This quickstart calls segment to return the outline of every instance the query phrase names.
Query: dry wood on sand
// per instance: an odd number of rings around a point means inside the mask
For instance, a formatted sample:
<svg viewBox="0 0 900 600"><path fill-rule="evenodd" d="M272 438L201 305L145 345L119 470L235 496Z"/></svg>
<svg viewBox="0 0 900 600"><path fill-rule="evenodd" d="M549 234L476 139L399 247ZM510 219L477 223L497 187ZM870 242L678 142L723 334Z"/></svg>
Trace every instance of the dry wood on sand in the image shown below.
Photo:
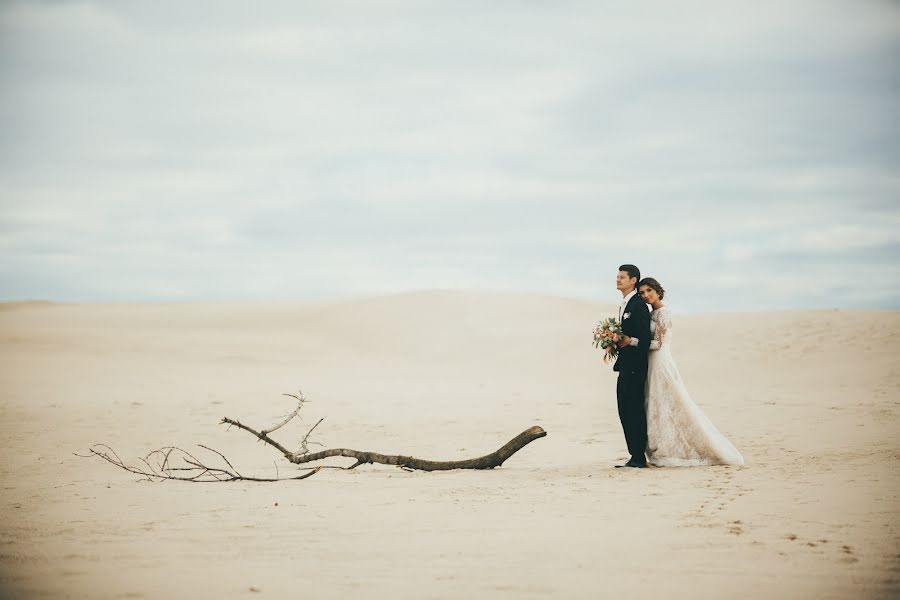
<svg viewBox="0 0 900 600"><path fill-rule="evenodd" d="M353 469L364 464L381 464L397 466L409 470L435 471L461 469L491 469L500 466L514 454L533 441L548 435L540 426L533 426L514 437L496 451L476 458L451 461L436 461L401 455L386 455L380 453L343 448L330 449L314 452L309 452L309 437L323 419L319 420L304 436L297 451L290 451L271 437L271 433L283 427L299 414L306 400L300 392L296 395L284 394L297 400L297 407L281 421L272 427L259 431L237 420L225 417L219 422L246 431L277 450L290 462L296 464L307 464L336 456L352 458L357 462L344 469ZM125 463L112 448L104 444L96 444L89 449L89 454L80 456L95 456L129 472L140 475L152 481L173 480L195 482L217 482L240 481L268 482L295 479L305 479L317 473L323 466L306 467L300 476L265 478L242 475L222 453L204 445L198 445L212 460L198 458L196 454L175 446L161 447L140 458L140 464L134 465Z"/></svg>

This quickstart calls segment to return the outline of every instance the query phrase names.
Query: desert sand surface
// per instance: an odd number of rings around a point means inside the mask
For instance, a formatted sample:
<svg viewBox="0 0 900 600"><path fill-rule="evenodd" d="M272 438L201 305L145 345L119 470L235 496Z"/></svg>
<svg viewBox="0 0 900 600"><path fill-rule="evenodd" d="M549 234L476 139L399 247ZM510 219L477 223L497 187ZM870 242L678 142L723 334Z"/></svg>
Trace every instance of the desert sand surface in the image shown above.
<svg viewBox="0 0 900 600"><path fill-rule="evenodd" d="M12 598L632 598L888 598L900 596L900 311L834 311L679 315L676 304L673 353L696 402L746 457L743 467L614 469L627 455L616 410L614 374L589 341L596 320L614 314L614 305L531 295L465 292L425 292L356 300L225 304L110 305L9 302L0 304L0 413L3 445L0 535L0 596ZM271 483L150 483L84 453L94 443L107 443L129 461L159 446L205 444L224 452L244 474L289 476L297 468L244 432L217 424L226 415L263 429L293 409L285 394L301 389L310 400L297 420L272 436L290 447L322 416L312 438L330 448L342 447L442 460L470 458L491 452L528 427L538 424L549 433L490 471L409 472L383 465L323 470L306 480ZM326 464L349 466L353 460L335 457Z"/></svg>

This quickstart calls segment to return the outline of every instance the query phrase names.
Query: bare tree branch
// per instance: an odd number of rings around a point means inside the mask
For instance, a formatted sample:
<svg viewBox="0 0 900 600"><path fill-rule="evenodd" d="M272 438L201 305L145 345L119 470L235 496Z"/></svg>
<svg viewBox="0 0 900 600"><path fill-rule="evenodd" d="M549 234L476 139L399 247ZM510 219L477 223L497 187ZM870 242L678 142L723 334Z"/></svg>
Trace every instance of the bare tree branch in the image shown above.
<svg viewBox="0 0 900 600"><path fill-rule="evenodd" d="M477 458L457 461L434 461L399 455L388 455L372 452L349 449L331 449L309 454L304 443L299 453L291 453L267 435L228 417L223 417L221 422L236 426L254 435L259 439L277 449L292 463L301 464L336 456L350 457L358 460L348 469L353 469L364 463L378 463L428 471L462 469L487 469L501 466L509 457L531 442L547 435L541 427L534 426L521 433L495 452Z"/></svg>
<svg viewBox="0 0 900 600"><path fill-rule="evenodd" d="M453 461L434 461L399 455L386 455L373 452L360 451L349 449L332 449L310 454L294 454L288 457L290 461L296 464L301 464L315 461L334 456L342 456L356 459L356 463L348 468L353 469L364 463L376 463L399 466L411 469L428 471L462 469L490 469L501 466L507 459L531 442L547 435L545 431L539 426L533 426L518 435L496 451L477 458Z"/></svg>
<svg viewBox="0 0 900 600"><path fill-rule="evenodd" d="M205 445L197 445L201 449L214 456L212 464L202 460L186 450L172 446L159 448L138 459L143 465L131 465L122 460L114 450L105 444L95 444L84 457L97 456L120 468L153 481L174 480L196 482L248 481L263 482L304 479L324 468L351 470L363 464L381 464L392 465L408 470L420 470L429 471L463 469L492 469L500 466L514 454L533 441L548 435L540 426L533 426L519 434L494 452L475 458L451 461L436 461L401 455L389 455L343 448L331 449L310 453L308 449L309 444L320 444L308 439L324 418L311 427L300 441L300 449L296 452L291 452L269 436L271 432L281 428L297 416L306 400L302 393L298 395L284 394L298 400L298 406L281 421L268 430L259 431L234 419L223 417L220 423L236 427L248 432L264 443L276 449L290 462L296 464L305 464L336 456L352 458L356 460L349 468L327 465L303 468L309 471L298 476L281 478L276 464L276 478L251 477L242 475L222 453Z"/></svg>

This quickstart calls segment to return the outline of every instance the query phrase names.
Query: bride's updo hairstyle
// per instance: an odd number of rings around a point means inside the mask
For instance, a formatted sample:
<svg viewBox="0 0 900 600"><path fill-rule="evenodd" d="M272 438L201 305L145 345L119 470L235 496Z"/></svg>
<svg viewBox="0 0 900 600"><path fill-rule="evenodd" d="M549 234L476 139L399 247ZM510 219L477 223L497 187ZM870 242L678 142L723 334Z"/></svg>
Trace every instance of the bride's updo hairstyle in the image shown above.
<svg viewBox="0 0 900 600"><path fill-rule="evenodd" d="M645 285L656 291L661 301L665 295L665 290L657 280L653 278L649 277L641 280L638 284L637 289L640 289L640 287Z"/></svg>

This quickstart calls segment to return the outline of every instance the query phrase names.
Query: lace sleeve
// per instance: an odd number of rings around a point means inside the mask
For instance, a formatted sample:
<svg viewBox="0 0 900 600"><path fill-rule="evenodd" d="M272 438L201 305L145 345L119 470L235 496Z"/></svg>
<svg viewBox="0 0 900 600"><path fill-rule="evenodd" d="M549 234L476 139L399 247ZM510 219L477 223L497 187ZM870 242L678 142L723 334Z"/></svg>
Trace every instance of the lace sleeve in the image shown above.
<svg viewBox="0 0 900 600"><path fill-rule="evenodd" d="M656 350L660 349L664 342L664 340L672 324L669 312L667 308L662 308L657 312L656 319L656 326L653 339L650 344L649 350Z"/></svg>

